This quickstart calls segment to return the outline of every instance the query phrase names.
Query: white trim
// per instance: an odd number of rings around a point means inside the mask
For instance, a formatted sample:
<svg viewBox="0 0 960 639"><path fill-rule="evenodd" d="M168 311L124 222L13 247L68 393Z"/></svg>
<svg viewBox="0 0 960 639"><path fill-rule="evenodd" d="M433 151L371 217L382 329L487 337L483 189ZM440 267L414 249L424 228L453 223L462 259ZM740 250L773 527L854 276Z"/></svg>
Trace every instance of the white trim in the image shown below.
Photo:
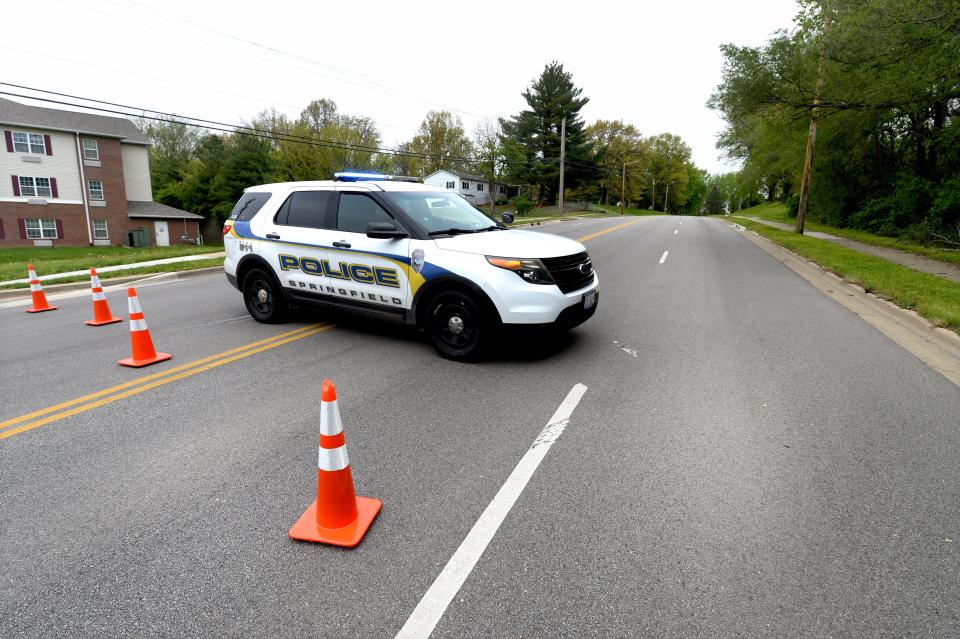
<svg viewBox="0 0 960 639"><path fill-rule="evenodd" d="M31 199L35 200L39 198L22 197L14 197L4 196L0 198L0 202L9 203L28 203ZM48 198L56 204L75 204L73 205L83 204L82 200L66 200L58 198ZM47 199L46 197L41 199Z"/></svg>
<svg viewBox="0 0 960 639"><path fill-rule="evenodd" d="M98 141L94 139L90 138L83 138L82 143L82 154L84 160L95 161L100 161ZM87 152L88 152L87 143L92 141L93 145L93 157L88 157Z"/></svg>
<svg viewBox="0 0 960 639"><path fill-rule="evenodd" d="M103 185L103 181L99 179L88 179L87 182L88 195L91 202L98 201L105 201L105 195ZM94 183L98 184L99 197L95 195L93 185Z"/></svg>
<svg viewBox="0 0 960 639"><path fill-rule="evenodd" d="M109 231L108 224L107 220L103 219L92 219L93 239L96 240L109 240ZM97 222L103 222L103 229L104 236L100 237L97 236Z"/></svg>

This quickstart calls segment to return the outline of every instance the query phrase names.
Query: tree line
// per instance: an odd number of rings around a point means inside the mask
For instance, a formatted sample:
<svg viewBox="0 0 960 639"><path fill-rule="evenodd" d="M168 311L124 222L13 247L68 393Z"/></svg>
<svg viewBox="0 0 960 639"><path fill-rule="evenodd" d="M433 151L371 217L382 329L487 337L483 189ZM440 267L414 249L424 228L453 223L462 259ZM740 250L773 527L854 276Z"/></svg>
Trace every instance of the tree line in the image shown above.
<svg viewBox="0 0 960 639"><path fill-rule="evenodd" d="M780 31L760 47L723 46L724 76L708 103L721 114L727 124L718 145L729 157L743 160L743 169L734 177L743 191L788 203L795 215L799 196L801 173L811 117L818 118L809 195L808 218L835 226L855 228L922 241L960 245L960 3L956 0L804 0L792 29Z"/></svg>
<svg viewBox="0 0 960 639"><path fill-rule="evenodd" d="M269 182L332 179L333 173L347 168L375 170L400 175L424 177L438 170L449 169L478 174L491 183L511 186L514 193L531 204L550 205L558 200L562 124L565 119L565 188L567 200L587 200L602 204L618 204L623 190L624 199L629 205L671 212L699 213L718 180L692 164L690 147L678 136L669 133L645 137L635 125L618 120L585 123L579 112L589 101L560 62L551 62L522 94L528 107L512 117L483 121L469 134L458 116L443 110L428 112L412 138L386 150L380 132L372 118L342 113L331 99L315 99L294 119L271 108L228 133L208 131L184 119L143 120L140 124L151 139L151 172L155 200L222 222L246 187Z"/></svg>

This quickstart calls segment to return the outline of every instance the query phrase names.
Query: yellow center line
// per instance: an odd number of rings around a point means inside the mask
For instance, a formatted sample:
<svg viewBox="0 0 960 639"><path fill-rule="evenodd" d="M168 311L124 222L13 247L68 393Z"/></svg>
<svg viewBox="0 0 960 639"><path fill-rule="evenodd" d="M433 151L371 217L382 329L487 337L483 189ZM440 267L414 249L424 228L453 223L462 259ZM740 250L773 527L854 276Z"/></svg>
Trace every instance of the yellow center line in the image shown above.
<svg viewBox="0 0 960 639"><path fill-rule="evenodd" d="M147 391L170 382L182 379L255 354L267 350L328 330L335 325L320 323L298 329L198 360L160 373L139 378L135 380L77 398L61 404L40 410L0 423L0 429L7 428L0 433L0 440L31 429ZM8 427L48 413L55 413L44 418L32 421L15 428ZM67 410L60 410L71 406L77 407Z"/></svg>
<svg viewBox="0 0 960 639"><path fill-rule="evenodd" d="M643 221L643 217L632 221L617 225L579 238L575 241L582 242L587 241L606 234Z"/></svg>

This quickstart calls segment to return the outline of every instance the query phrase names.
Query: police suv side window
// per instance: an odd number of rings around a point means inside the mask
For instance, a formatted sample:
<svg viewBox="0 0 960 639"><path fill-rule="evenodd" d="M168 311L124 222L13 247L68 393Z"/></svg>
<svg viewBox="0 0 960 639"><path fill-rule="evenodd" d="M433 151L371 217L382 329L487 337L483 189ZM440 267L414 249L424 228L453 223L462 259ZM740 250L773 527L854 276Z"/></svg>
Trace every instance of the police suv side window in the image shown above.
<svg viewBox="0 0 960 639"><path fill-rule="evenodd" d="M325 228L325 217L328 204L333 193L332 191L299 191L291 194L279 211L275 219L276 224L312 228Z"/></svg>
<svg viewBox="0 0 960 639"><path fill-rule="evenodd" d="M337 230L365 234L369 223L376 222L393 223L393 218L378 204L371 198L365 195L350 193L342 193L340 196L337 219Z"/></svg>

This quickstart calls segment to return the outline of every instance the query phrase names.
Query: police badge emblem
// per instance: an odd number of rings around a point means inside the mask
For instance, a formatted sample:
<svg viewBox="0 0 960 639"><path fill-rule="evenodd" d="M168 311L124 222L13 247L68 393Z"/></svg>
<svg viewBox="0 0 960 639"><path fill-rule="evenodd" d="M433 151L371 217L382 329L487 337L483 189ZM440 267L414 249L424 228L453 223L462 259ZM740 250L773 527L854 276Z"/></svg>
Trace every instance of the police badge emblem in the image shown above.
<svg viewBox="0 0 960 639"><path fill-rule="evenodd" d="M425 261L425 257L424 252L421 248L417 248L412 252L411 263L412 268L415 272L420 273L424 267Z"/></svg>

